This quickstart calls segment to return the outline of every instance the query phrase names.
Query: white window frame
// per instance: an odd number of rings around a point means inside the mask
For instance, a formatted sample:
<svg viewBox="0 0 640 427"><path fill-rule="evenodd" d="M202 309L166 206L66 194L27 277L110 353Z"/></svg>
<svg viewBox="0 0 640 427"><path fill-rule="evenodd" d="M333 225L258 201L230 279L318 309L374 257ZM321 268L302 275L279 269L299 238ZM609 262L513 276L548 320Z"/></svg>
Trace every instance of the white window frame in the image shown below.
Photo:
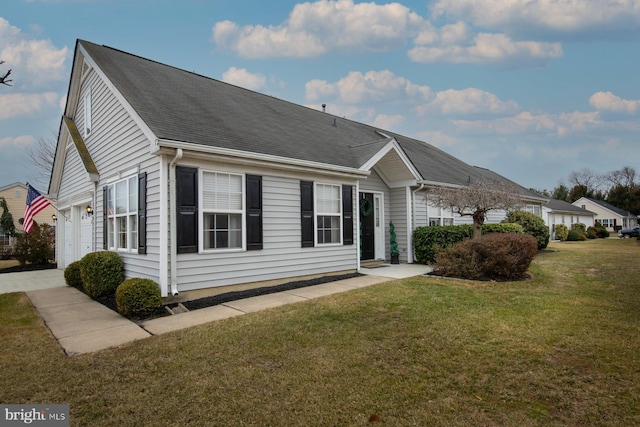
<svg viewBox="0 0 640 427"><path fill-rule="evenodd" d="M90 92L85 95L84 100L84 136L87 137L91 135L92 131L92 111L91 94Z"/></svg>
<svg viewBox="0 0 640 427"><path fill-rule="evenodd" d="M121 252L137 253L138 249L138 193L139 187L137 175L133 174L108 184L107 191L107 201L108 205L107 216L107 241L109 250ZM117 200L126 200L125 212L117 212ZM122 197L117 189L124 183L126 196ZM120 245L119 234L124 234L126 241L124 246ZM124 233L120 232L116 226L122 224L124 219ZM135 192L132 194L132 188Z"/></svg>
<svg viewBox="0 0 640 427"><path fill-rule="evenodd" d="M200 169L199 174L199 216L198 237L199 253L214 253L237 252L246 251L246 178L245 174L218 170L206 170ZM241 181L241 192L240 196L241 202L241 209L214 209L205 207L204 194L204 180L205 174L211 174L233 176L240 177ZM240 215L241 243L239 247L213 248L205 248L204 244L205 240L205 216L209 214L215 214L222 215L226 214L233 215Z"/></svg>
<svg viewBox="0 0 640 427"><path fill-rule="evenodd" d="M531 204L527 204L525 208L525 211L533 214L540 217L542 216L542 210L540 205Z"/></svg>
<svg viewBox="0 0 640 427"><path fill-rule="evenodd" d="M327 246L341 246L343 241L343 221L342 198L342 186L338 184L315 182L314 185L314 241L316 246L326 247ZM338 241L334 242L324 243L319 242L318 236L320 229L319 218L321 217L330 217L338 219ZM329 212L322 210L320 201L323 201L327 199L320 199L320 189L323 189L323 195L325 187L334 187L337 191L338 196L337 201L338 212ZM333 231L333 227L329 229ZM322 205L325 206L324 202Z"/></svg>

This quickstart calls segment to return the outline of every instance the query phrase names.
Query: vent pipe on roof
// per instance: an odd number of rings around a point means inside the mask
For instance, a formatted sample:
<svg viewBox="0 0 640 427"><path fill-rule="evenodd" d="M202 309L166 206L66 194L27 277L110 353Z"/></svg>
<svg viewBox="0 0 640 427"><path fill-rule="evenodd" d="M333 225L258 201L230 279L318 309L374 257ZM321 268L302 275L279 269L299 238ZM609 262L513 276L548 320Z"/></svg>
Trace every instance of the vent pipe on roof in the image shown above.
<svg viewBox="0 0 640 427"><path fill-rule="evenodd" d="M326 112L326 105L324 102L322 105L322 111L325 112Z"/></svg>

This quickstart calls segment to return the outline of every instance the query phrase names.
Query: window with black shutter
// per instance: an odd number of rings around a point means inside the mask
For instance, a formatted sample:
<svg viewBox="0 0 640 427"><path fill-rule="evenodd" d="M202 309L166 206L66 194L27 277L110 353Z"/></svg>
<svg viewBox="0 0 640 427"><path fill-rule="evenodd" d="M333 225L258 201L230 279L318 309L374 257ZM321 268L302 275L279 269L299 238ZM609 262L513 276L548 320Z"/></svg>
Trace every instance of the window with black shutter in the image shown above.
<svg viewBox="0 0 640 427"><path fill-rule="evenodd" d="M176 214L177 236L177 253L196 253L198 250L198 170L195 168L177 166L176 169L177 210Z"/></svg>
<svg viewBox="0 0 640 427"><path fill-rule="evenodd" d="M104 186L103 189L103 249L107 251L109 247L108 244L108 222L109 210L108 205L109 207L108 200L108 186Z"/></svg>
<svg viewBox="0 0 640 427"><path fill-rule="evenodd" d="M314 247L314 202L313 181L301 181L300 184L301 208L301 247Z"/></svg>
<svg viewBox="0 0 640 427"><path fill-rule="evenodd" d="M342 203L343 225L343 245L353 245L353 187L350 185L342 185Z"/></svg>
<svg viewBox="0 0 640 427"><path fill-rule="evenodd" d="M254 175L246 175L246 236L247 240L246 245L247 250L259 250L263 249L263 232L262 209L262 177Z"/></svg>
<svg viewBox="0 0 640 427"><path fill-rule="evenodd" d="M146 237L147 211L146 201L147 175L145 171L138 174L138 254L147 254Z"/></svg>

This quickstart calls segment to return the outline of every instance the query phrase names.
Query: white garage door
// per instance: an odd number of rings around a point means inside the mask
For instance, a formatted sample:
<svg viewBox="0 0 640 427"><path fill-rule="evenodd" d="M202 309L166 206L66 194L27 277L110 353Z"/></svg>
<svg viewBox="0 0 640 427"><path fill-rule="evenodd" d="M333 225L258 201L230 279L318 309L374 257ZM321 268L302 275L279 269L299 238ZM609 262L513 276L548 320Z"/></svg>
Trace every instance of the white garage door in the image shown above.
<svg viewBox="0 0 640 427"><path fill-rule="evenodd" d="M85 255L92 252L92 246L93 238L92 229L93 231L92 223L93 217L89 215L85 212L83 212L81 217L80 232L80 236L79 243L80 241L79 260Z"/></svg>

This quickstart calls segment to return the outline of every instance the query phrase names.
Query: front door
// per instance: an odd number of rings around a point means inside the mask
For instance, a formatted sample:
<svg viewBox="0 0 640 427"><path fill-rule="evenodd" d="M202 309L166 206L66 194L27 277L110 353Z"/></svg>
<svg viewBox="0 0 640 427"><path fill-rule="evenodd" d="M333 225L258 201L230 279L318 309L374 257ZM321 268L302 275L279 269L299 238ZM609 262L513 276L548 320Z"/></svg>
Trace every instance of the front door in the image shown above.
<svg viewBox="0 0 640 427"><path fill-rule="evenodd" d="M375 225L374 202L374 197L373 193L361 193L359 201L360 219L360 238L361 260L370 260L375 259Z"/></svg>

